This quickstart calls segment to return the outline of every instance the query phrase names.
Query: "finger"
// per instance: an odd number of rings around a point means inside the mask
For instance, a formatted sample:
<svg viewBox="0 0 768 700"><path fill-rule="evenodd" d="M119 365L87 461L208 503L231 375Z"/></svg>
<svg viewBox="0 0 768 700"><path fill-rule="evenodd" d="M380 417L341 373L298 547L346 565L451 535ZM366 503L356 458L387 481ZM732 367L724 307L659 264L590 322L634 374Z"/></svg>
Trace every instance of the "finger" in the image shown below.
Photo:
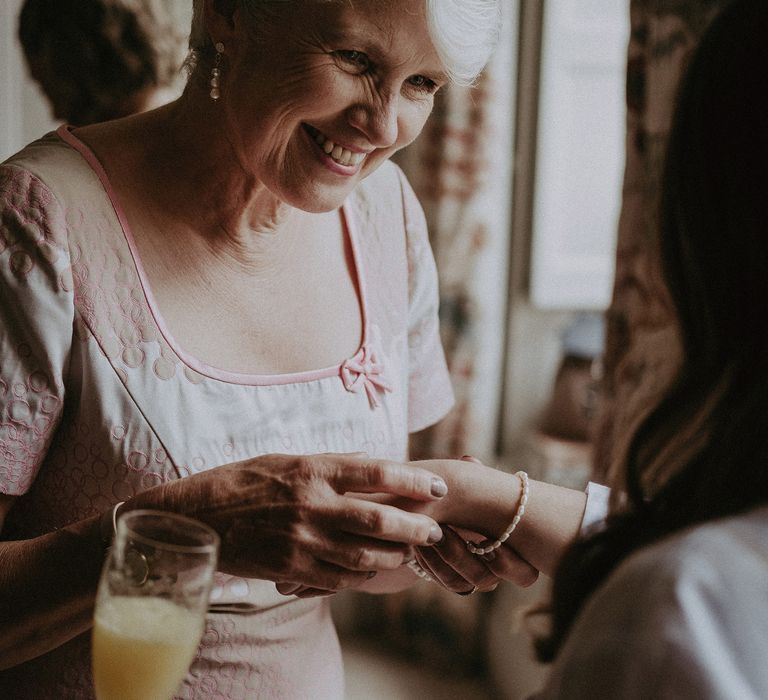
<svg viewBox="0 0 768 700"><path fill-rule="evenodd" d="M472 555L466 550L463 537L459 536L452 528L444 527L445 536L438 544L428 548L418 548L416 557L440 584L452 591L465 594L477 590L491 590L498 584L498 578L492 575L482 562L471 560Z"/></svg>
<svg viewBox="0 0 768 700"><path fill-rule="evenodd" d="M328 513L326 527L329 529L376 539L416 546L428 546L440 540L443 535L441 528L432 518L422 514L408 512L394 506L346 496L341 499L332 512Z"/></svg>
<svg viewBox="0 0 768 700"><path fill-rule="evenodd" d="M502 546L490 553L478 558L493 574L501 579L511 582L521 587L527 587L535 583L539 575L539 571L508 546Z"/></svg>
<svg viewBox="0 0 768 700"><path fill-rule="evenodd" d="M297 597L302 598L325 597L335 595L338 591L330 591L321 589L313 588L306 588L293 594Z"/></svg>
<svg viewBox="0 0 768 700"><path fill-rule="evenodd" d="M332 542L316 544L313 548L314 554L318 559L352 571L363 572L386 570L397 570L411 555L411 547L408 545L357 536L350 536L341 542L338 537Z"/></svg>
<svg viewBox="0 0 768 700"><path fill-rule="evenodd" d="M370 578L373 571L362 572L352 571L325 561L315 561L313 566L302 572L297 572L291 575L294 580L290 583L282 582L276 585L279 592L284 595L295 595L295 591L301 587L316 588L328 591L335 591L358 587Z"/></svg>
<svg viewBox="0 0 768 700"><path fill-rule="evenodd" d="M420 467L384 460L362 459L341 454L335 473L329 478L329 482L340 493L351 492L370 493L386 493L423 501L439 499L447 494L447 485L441 477Z"/></svg>
<svg viewBox="0 0 768 700"><path fill-rule="evenodd" d="M275 586L277 591L281 594L286 596L291 595L300 590L307 587L301 584L293 582L276 582Z"/></svg>
<svg viewBox="0 0 768 700"><path fill-rule="evenodd" d="M436 582L451 592L461 593L470 591L474 589L474 585L465 579L457 572L453 568L446 564L443 560L430 546L426 548L418 548L416 556L416 560L420 567Z"/></svg>
<svg viewBox="0 0 768 700"><path fill-rule="evenodd" d="M279 593L283 595L292 595L296 597L303 598L326 596L334 595L337 591L330 591L288 582L283 582L275 584Z"/></svg>
<svg viewBox="0 0 768 700"><path fill-rule="evenodd" d="M490 591L499 583L499 578L477 557L468 551L464 537L448 526L443 528L445 536L441 541L432 547L433 553L440 557L442 561L464 580L475 586L481 591Z"/></svg>

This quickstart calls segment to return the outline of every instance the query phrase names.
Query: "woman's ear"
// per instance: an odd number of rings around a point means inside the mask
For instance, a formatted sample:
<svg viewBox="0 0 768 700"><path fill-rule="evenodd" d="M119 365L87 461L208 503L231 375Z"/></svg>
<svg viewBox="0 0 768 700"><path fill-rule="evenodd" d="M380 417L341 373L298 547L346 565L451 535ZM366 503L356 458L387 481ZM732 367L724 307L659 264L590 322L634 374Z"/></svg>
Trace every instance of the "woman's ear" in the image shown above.
<svg viewBox="0 0 768 700"><path fill-rule="evenodd" d="M220 42L227 44L227 40L234 30L235 24L234 18L237 5L237 0L205 0L204 13L205 25L207 33L213 43Z"/></svg>

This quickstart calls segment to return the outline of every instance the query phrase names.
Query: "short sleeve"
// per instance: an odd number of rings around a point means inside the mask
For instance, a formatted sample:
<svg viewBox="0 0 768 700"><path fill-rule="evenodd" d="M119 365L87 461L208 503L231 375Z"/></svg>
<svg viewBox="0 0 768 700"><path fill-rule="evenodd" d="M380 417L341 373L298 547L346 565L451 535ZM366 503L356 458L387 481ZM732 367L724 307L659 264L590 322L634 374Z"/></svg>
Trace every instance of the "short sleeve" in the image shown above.
<svg viewBox="0 0 768 700"><path fill-rule="evenodd" d="M408 432L416 432L436 422L450 410L454 401L452 388L440 337L438 316L439 298L437 270L429 241L424 213L410 185L403 174L398 170L402 189L407 245L409 291L408 352L409 361Z"/></svg>
<svg viewBox="0 0 768 700"><path fill-rule="evenodd" d="M31 173L19 167L7 164L0 166L0 494L20 495L28 491L41 465L61 416L64 394L64 373L68 363L71 345L74 312L69 259L66 242L66 226L64 213L49 189Z"/></svg>

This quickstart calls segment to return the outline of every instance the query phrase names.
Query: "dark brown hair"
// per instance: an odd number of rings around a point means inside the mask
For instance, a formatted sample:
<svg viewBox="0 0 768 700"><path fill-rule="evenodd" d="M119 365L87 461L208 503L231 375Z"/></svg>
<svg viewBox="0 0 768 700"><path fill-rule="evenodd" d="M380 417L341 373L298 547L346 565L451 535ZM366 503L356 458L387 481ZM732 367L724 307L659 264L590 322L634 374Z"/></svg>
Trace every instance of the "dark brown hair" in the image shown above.
<svg viewBox="0 0 768 700"><path fill-rule="evenodd" d="M169 6L160 0L25 0L19 19L19 38L32 73L54 105L56 116L78 125L123 116L130 111L131 96L151 88L169 85L177 77L183 54L183 38L173 22Z"/></svg>
<svg viewBox="0 0 768 700"><path fill-rule="evenodd" d="M662 186L660 245L665 279L675 306L683 348L683 364L670 390L635 433L626 457L627 509L611 517L603 531L576 542L566 553L555 576L552 599L552 634L536 644L541 659L553 659L583 604L624 558L633 552L686 527L768 503L768 205L768 131L765 104L768 91L768 3L764 0L734 0L713 20L692 57L681 86L668 148ZM664 455L671 478L654 493L644 493L644 469L659 455ZM681 432L689 432L695 424L696 449L678 439Z"/></svg>

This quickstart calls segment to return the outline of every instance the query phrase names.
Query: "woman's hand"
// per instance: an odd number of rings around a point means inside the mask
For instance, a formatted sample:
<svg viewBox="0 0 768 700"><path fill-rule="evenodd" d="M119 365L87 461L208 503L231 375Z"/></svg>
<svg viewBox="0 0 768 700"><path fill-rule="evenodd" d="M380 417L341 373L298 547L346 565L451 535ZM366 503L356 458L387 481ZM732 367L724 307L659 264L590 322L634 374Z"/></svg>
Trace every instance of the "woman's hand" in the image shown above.
<svg viewBox="0 0 768 700"><path fill-rule="evenodd" d="M530 586L537 580L539 572L524 559L507 546L501 552L497 550L481 557L471 553L467 548L466 543L468 539L479 540L475 533L463 532L443 525L444 539L430 548L418 548L417 553L417 561L424 570L431 574L433 579L449 590L465 595L478 591L485 592L495 589L501 580L510 581L522 587ZM481 461L474 457L465 454L461 460L482 466ZM490 541L486 540L480 544L485 544Z"/></svg>
<svg viewBox="0 0 768 700"><path fill-rule="evenodd" d="M489 570L478 557L472 555L466 548L464 536L452 527L443 525L443 539L433 546L416 548L416 560L419 565L434 581L450 591L464 595L468 595L477 591L487 592L495 589L500 579Z"/></svg>
<svg viewBox="0 0 768 700"><path fill-rule="evenodd" d="M478 557L492 573L500 579L511 582L521 587L527 587L533 585L538 579L540 572L512 548L508 543L492 552ZM490 540L486 540L483 545L490 544Z"/></svg>
<svg viewBox="0 0 768 700"><path fill-rule="evenodd" d="M491 542L508 528L521 499L521 480L513 474L485 466L475 459L466 457L461 460L430 460L412 463L443 477L448 486L448 497L435 502L405 503L394 498L391 503L408 510L428 514L440 523L447 523L481 535ZM579 533L587 497L583 492L529 479L529 496L524 516L503 546L496 550L496 559L487 563L500 577L518 582L527 580L529 573L525 567L519 570L520 558L545 575L551 575L555 570L563 551Z"/></svg>
<svg viewBox="0 0 768 700"><path fill-rule="evenodd" d="M267 455L224 466L169 483L131 499L123 508L161 507L190 515L212 526L221 536L220 569L227 573L331 591L359 585L377 571L399 568L410 554L411 546L425 546L441 539L442 533L436 522L428 515L405 512L391 505L356 498L346 493L382 493L419 501L435 501L447 492L443 480L422 468L356 455L327 454L307 456Z"/></svg>
<svg viewBox="0 0 768 700"><path fill-rule="evenodd" d="M466 539L471 535L443 524L444 539L430 547L419 547L416 551L417 562L435 581L450 591L465 595L478 591L483 592L494 590L502 579L510 581L521 587L531 586L537 579L539 572L509 547L502 547L488 555L478 556L471 553L466 546Z"/></svg>

